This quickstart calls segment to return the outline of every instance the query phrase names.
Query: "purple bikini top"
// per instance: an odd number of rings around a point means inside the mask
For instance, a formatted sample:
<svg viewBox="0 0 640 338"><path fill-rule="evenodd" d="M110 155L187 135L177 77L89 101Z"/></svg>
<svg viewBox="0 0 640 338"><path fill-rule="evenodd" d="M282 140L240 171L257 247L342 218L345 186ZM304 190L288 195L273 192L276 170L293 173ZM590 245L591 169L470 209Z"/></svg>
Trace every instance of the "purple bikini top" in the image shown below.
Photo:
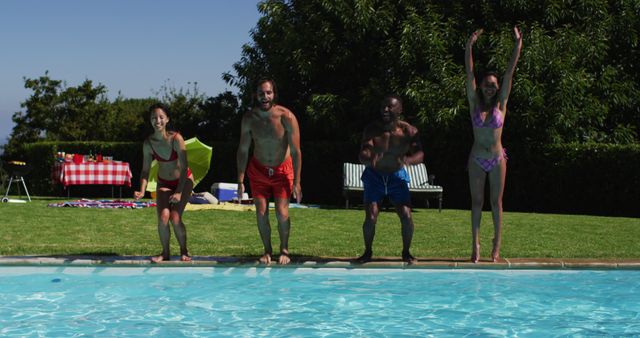
<svg viewBox="0 0 640 338"><path fill-rule="evenodd" d="M495 129L503 127L503 119L501 111L496 107L494 107L491 114L492 118L488 121L485 120L491 118L488 114L484 121L480 118L481 110L479 106L475 111L472 117L472 121L473 127L478 128L491 128Z"/></svg>

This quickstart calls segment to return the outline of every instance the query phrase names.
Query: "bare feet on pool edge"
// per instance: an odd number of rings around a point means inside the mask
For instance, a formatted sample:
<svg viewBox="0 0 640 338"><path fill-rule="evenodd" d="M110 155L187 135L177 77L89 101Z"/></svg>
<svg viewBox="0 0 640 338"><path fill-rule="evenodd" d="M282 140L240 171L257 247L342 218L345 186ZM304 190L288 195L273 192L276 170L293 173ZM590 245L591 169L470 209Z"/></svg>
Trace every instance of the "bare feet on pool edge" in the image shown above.
<svg viewBox="0 0 640 338"><path fill-rule="evenodd" d="M153 256L149 259L154 263L159 263L163 261L169 261L171 256L167 255L159 254L161 255Z"/></svg>
<svg viewBox="0 0 640 338"><path fill-rule="evenodd" d="M407 251L402 253L402 260L408 264L409 265L415 264L419 261Z"/></svg>
<svg viewBox="0 0 640 338"><path fill-rule="evenodd" d="M269 265L271 264L272 257L271 259L271 253L265 253L259 258L259 262L262 264Z"/></svg>
<svg viewBox="0 0 640 338"><path fill-rule="evenodd" d="M284 249L282 249L280 253L279 260L279 264L284 265L289 264L291 260L290 257L288 250Z"/></svg>
<svg viewBox="0 0 640 338"><path fill-rule="evenodd" d="M183 262L188 262L192 261L192 258L187 254L182 254L180 260Z"/></svg>
<svg viewBox="0 0 640 338"><path fill-rule="evenodd" d="M494 250L493 252L492 250L492 261L494 262L498 262L500 260L500 256L499 252Z"/></svg>
<svg viewBox="0 0 640 338"><path fill-rule="evenodd" d="M472 263L478 263L478 262L480 258L479 251L480 253L480 246L478 245L474 245L472 249L471 260Z"/></svg>
<svg viewBox="0 0 640 338"><path fill-rule="evenodd" d="M355 262L361 264L369 262L372 260L372 252L368 251L365 251L360 257L356 258Z"/></svg>
<svg viewBox="0 0 640 338"><path fill-rule="evenodd" d="M500 245L498 244L496 244L496 240L494 237L493 241L492 260L494 262L498 262L500 259L500 255L499 253L500 249Z"/></svg>

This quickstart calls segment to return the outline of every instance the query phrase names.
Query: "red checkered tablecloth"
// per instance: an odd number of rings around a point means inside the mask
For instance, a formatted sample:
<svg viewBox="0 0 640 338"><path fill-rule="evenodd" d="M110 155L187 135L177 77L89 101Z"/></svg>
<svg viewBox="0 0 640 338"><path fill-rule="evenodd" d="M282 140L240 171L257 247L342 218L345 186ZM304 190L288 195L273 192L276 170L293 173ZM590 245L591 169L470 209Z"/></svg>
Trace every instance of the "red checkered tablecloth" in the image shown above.
<svg viewBox="0 0 640 338"><path fill-rule="evenodd" d="M120 186L124 185L131 186L131 180L132 176L128 162L111 162L107 163L101 162L91 162L78 164L70 162L55 162L52 173L52 177L55 182L61 183L66 187L70 185L116 185Z"/></svg>

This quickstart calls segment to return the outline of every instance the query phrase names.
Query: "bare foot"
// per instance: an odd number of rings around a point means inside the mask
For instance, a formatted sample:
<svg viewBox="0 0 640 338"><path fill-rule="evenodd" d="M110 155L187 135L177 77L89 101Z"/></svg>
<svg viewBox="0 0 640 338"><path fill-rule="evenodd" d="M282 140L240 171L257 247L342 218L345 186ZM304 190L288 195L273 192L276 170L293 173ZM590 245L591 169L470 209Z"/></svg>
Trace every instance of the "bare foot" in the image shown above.
<svg viewBox="0 0 640 338"><path fill-rule="evenodd" d="M259 261L261 264L270 265L271 261L271 254L269 253L264 253L259 259Z"/></svg>
<svg viewBox="0 0 640 338"><path fill-rule="evenodd" d="M418 261L415 257L411 255L409 251L406 251L402 253L402 260L408 264L408 265L412 265L418 262Z"/></svg>
<svg viewBox="0 0 640 338"><path fill-rule="evenodd" d="M471 262L474 263L478 263L478 262L480 258L480 248L479 243L478 245L474 245L472 249Z"/></svg>
<svg viewBox="0 0 640 338"><path fill-rule="evenodd" d="M154 263L159 263L163 261L168 261L170 260L170 256L164 256L163 254L159 254L161 255L153 256L149 259Z"/></svg>
<svg viewBox="0 0 640 338"><path fill-rule="evenodd" d="M360 257L356 258L356 262L361 264L369 262L372 260L372 252L368 251L365 251Z"/></svg>
<svg viewBox="0 0 640 338"><path fill-rule="evenodd" d="M184 262L188 262L192 261L192 259L188 254L185 254L181 255L181 256L180 260Z"/></svg>
<svg viewBox="0 0 640 338"><path fill-rule="evenodd" d="M500 255L499 253L500 249L500 245L498 244L496 244L496 242L495 238L493 239L493 243L492 258L493 262L498 262L500 259Z"/></svg>
<svg viewBox="0 0 640 338"><path fill-rule="evenodd" d="M279 264L284 265L289 264L291 260L289 254L288 250L284 249L282 249L279 258Z"/></svg>
<svg viewBox="0 0 640 338"><path fill-rule="evenodd" d="M492 252L492 261L494 262L498 262L500 260L499 247L498 249L494 248Z"/></svg>

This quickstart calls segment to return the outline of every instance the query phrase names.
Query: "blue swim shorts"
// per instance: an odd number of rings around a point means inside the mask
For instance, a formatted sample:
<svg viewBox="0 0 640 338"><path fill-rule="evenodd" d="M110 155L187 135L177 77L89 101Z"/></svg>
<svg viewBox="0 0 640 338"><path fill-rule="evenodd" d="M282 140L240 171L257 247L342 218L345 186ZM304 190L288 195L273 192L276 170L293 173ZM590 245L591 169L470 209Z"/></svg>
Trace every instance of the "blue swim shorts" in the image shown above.
<svg viewBox="0 0 640 338"><path fill-rule="evenodd" d="M367 204L372 202L376 202L380 203L385 196L389 196L391 202L397 205L410 205L410 195L408 186L410 179L408 174L404 167L393 173L387 174L381 173L369 167L366 167L361 177L364 187L364 203Z"/></svg>

